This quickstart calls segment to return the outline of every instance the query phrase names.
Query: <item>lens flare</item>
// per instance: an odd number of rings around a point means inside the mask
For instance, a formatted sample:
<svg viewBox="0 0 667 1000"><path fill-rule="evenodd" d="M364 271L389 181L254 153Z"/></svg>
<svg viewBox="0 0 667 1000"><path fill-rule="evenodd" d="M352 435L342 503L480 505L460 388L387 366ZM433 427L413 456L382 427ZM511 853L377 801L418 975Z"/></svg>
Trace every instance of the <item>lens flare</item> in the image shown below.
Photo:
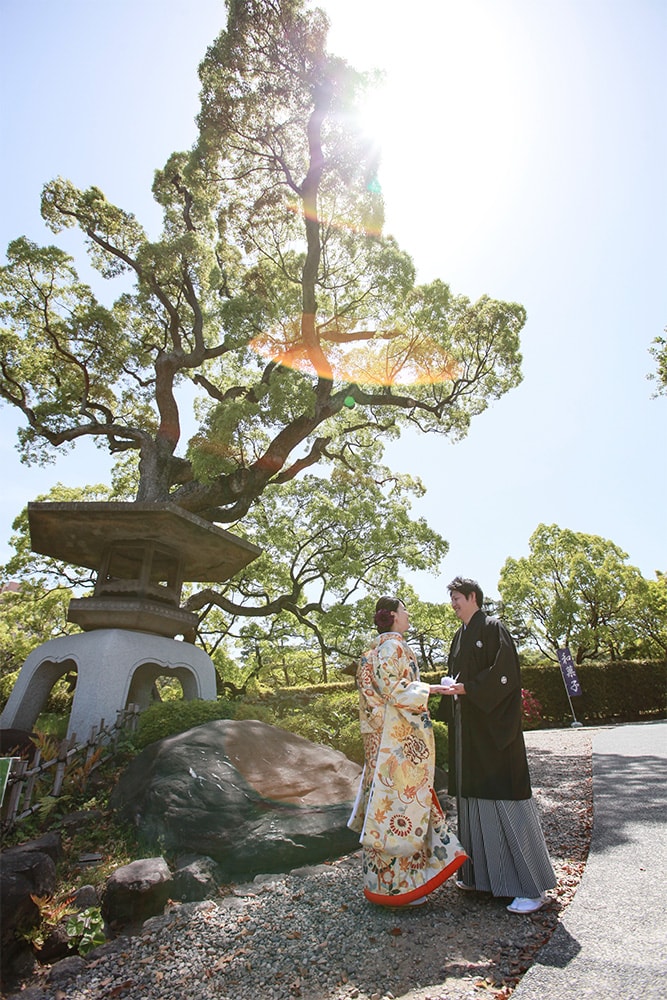
<svg viewBox="0 0 667 1000"><path fill-rule="evenodd" d="M289 202L286 207L289 213L305 220L318 223L328 230L354 234L372 239L379 239L382 235L384 223L384 215L382 206L378 199L381 195L381 188L376 178L372 177L366 184L366 190L371 197L368 203L360 213L357 221L343 217L322 219L318 213L305 206L300 202Z"/></svg>
<svg viewBox="0 0 667 1000"><path fill-rule="evenodd" d="M319 333L307 343L300 330L292 329L268 332L257 336L250 343L251 348L268 361L283 367L339 382L347 382L363 386L402 386L435 385L457 378L458 366L442 347L427 335L412 331L396 331L377 333L354 331L338 334Z"/></svg>

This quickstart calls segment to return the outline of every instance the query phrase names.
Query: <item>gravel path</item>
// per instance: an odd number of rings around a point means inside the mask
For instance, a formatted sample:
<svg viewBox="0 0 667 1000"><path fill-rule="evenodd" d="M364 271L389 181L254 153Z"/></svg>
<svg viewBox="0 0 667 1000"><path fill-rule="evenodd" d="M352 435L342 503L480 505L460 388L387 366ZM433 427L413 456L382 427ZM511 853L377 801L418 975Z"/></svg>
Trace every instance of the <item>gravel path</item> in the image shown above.
<svg viewBox="0 0 667 1000"><path fill-rule="evenodd" d="M138 1000L287 1000L294 997L303 1000L466 1000L508 997L540 947L550 937L581 878L590 840L592 807L591 738L587 731L569 729L526 732L534 794L541 812L544 832L559 881L546 907L529 917L508 914L504 901L483 894L461 893L450 879L424 906L398 911L372 907L362 897L359 855L277 876L260 876L251 883L227 888L227 894L214 901L174 905L166 914L147 921L137 936L117 938L89 955L87 962L77 957L61 961L20 994L21 1000L104 1000L119 998Z"/></svg>

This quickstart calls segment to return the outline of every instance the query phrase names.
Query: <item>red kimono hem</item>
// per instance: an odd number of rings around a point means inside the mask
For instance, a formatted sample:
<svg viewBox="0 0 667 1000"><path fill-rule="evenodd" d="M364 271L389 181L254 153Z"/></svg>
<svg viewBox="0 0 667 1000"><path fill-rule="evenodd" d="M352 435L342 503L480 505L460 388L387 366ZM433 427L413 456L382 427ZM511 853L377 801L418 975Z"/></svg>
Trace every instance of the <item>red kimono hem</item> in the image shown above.
<svg viewBox="0 0 667 1000"><path fill-rule="evenodd" d="M377 905L392 907L399 907L409 905L413 902L430 894L457 871L468 859L467 855L463 853L456 856L450 864L422 886L405 893L392 895L380 893L376 893L364 888L364 894L367 900Z"/></svg>

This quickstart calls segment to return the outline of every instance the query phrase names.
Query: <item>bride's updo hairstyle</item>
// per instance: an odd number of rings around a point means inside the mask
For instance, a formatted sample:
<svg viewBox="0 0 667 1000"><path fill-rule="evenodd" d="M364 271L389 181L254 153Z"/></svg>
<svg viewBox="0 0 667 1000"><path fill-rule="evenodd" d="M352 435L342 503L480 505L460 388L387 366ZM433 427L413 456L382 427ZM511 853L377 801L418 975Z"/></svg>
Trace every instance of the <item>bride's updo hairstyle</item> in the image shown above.
<svg viewBox="0 0 667 1000"><path fill-rule="evenodd" d="M374 618L374 623L379 634L393 630L394 620L393 612L397 611L401 602L397 599L389 597L382 597L377 601Z"/></svg>

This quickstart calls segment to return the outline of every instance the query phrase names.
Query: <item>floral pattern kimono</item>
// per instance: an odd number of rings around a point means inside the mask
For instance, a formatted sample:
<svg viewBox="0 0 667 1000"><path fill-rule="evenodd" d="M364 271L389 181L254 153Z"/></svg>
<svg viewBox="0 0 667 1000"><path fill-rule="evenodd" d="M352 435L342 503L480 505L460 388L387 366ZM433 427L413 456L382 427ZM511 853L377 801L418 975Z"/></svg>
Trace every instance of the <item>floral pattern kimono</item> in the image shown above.
<svg viewBox="0 0 667 1000"><path fill-rule="evenodd" d="M362 656L357 673L360 709L360 724L364 744L365 760L358 796L347 826L359 833L363 851L364 895L373 903L399 907L422 899L458 870L466 860L466 855L456 837L447 830L443 813L433 788L435 749L432 725L427 706L430 685L420 682L416 658L399 633L389 632L378 636L372 648Z"/></svg>

